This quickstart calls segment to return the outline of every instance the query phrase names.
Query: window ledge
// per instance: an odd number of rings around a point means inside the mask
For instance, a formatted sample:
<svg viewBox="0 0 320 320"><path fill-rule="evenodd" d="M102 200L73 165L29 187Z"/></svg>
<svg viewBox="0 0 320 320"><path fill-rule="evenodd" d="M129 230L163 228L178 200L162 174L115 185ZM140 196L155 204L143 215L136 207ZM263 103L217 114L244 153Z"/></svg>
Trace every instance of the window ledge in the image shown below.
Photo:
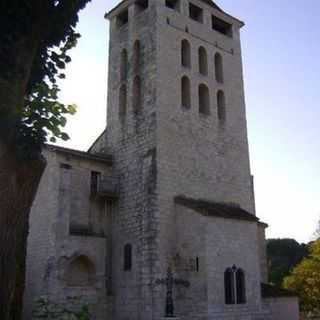
<svg viewBox="0 0 320 320"><path fill-rule="evenodd" d="M208 119L211 115L211 113L206 113L208 114L202 113L199 112L199 117L203 119Z"/></svg>

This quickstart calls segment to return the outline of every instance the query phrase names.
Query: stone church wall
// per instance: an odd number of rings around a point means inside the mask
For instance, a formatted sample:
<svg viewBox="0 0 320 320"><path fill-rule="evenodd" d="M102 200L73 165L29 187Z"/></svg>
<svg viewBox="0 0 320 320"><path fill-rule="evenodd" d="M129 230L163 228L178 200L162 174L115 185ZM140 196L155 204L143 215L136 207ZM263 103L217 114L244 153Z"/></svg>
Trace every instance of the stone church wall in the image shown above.
<svg viewBox="0 0 320 320"><path fill-rule="evenodd" d="M177 311L181 319L204 319L206 315L211 319L229 319L236 315L241 319L254 319L250 316L255 315L257 320L266 314L261 308L260 267L258 258L257 223L251 222L204 216L190 209L177 205L175 221L177 231L175 241L176 261L180 262L176 268L178 277L190 281L190 288L177 288ZM246 293L247 303L243 305L233 305L229 306L225 305L224 272L234 266L240 268L245 272L246 282ZM197 258L199 262L198 266L194 266Z"/></svg>
<svg viewBox="0 0 320 320"><path fill-rule="evenodd" d="M30 219L30 232L28 240L27 265L27 288L25 294L25 318L30 319L34 301L41 297L47 297L51 302L64 303L71 297L81 297L82 301L95 309L97 320L102 319L110 307L109 300L106 295L108 266L108 260L111 259L107 241L108 237L108 219L105 210L104 201L93 200L91 196L91 171L100 172L107 176L111 174L110 168L102 162L88 160L60 150L55 152L49 147L44 153L48 164L40 184L39 190L32 209Z"/></svg>
<svg viewBox="0 0 320 320"><path fill-rule="evenodd" d="M207 251L208 259L207 263L208 269L208 293L209 316L216 320L225 319L232 316L237 316L241 319L251 319L252 315L256 315L257 319L261 310L261 290L260 286L261 282L260 266L258 256L257 224L244 221L216 219L208 224L207 233ZM234 266L243 270L245 274L246 298L246 304L242 305L227 306L225 303L224 290L224 273L226 268Z"/></svg>
<svg viewBox="0 0 320 320"><path fill-rule="evenodd" d="M299 302L297 297L286 297L284 298L273 298L263 299L264 304L264 308L270 312L272 316L272 320L299 320Z"/></svg>
<svg viewBox="0 0 320 320"><path fill-rule="evenodd" d="M152 10L157 1L149 1L149 9L141 12L137 10L137 5L131 2L128 9L129 22L119 28L116 17L111 18L109 58L108 115L107 139L108 147L113 153L115 164L115 171L120 180L119 208L118 213L113 221L113 286L115 319L124 320L150 320L158 305L154 303L152 291L152 278L157 268L157 246L156 239L157 233L156 212L156 181L157 177L156 164L157 159L156 142L156 77L157 73L156 56L156 11ZM141 99L139 107L133 105L134 80L138 75L141 80ZM124 270L124 247L128 244L132 245L132 270ZM126 89L127 95L126 114L120 114L120 90L124 85ZM120 74L121 57L124 49L127 53L127 75L125 79L121 79ZM137 40L140 44L139 64L138 68L134 68L134 48Z"/></svg>
<svg viewBox="0 0 320 320"><path fill-rule="evenodd" d="M204 8L204 24L191 20L188 16L188 0L182 4L183 10L182 14L169 9L162 5L159 9L159 42L158 65L160 66L158 80L158 122L160 181L163 185L160 191L171 189L187 196L212 200L237 203L250 212L255 214L249 159L243 85L240 40L239 30L230 17L230 22L234 23L234 37L230 38L213 31L211 27L211 14L220 15L217 11L207 6L201 1L193 1L200 7ZM210 115L199 114L198 88L202 82L210 88ZM185 75L189 76L191 83L191 109L186 109L181 104L181 78ZM226 99L226 119L224 125L218 121L217 111L216 92L221 89L225 91ZM224 70L224 84L217 83L214 77L214 55L218 52L222 55ZM181 43L183 39L187 39L191 47L191 69L181 66ZM199 73L198 60L198 50L201 45L206 49L208 57L208 76Z"/></svg>
<svg viewBox="0 0 320 320"><path fill-rule="evenodd" d="M175 256L175 237L176 233L174 197L180 195L196 199L204 199L210 201L234 203L254 214L255 210L249 161L243 84L239 26L236 22L204 4L203 1L194 1L195 5L204 8L204 24L189 19L187 0L182 5L181 14L160 4L158 8L158 42L157 63L160 67L158 75L157 98L158 176L159 214L161 218L159 251L161 259L160 263L163 276L170 260ZM234 24L234 39L223 36L211 29L211 17L213 13ZM210 94L210 115L199 114L199 94L198 89L200 84L207 84ZM257 256L257 244L250 243L250 248L254 247L254 251L250 255L252 265L248 266L248 272L254 275L253 281L259 291L260 285L258 279L260 279L259 260ZM181 80L182 76L188 76L191 83L191 106L188 110L181 105ZM218 52L222 55L224 68L224 84L217 83L214 77L214 55ZM226 119L224 123L219 122L216 97L217 91L223 89L226 96ZM181 44L184 39L189 41L191 48L191 69L181 66ZM198 51L201 45L206 49L208 56L208 76L199 73ZM244 236L238 240L248 244L250 234L257 242L257 227L248 226L248 231L243 228ZM227 224L225 228L225 239L232 236L228 232L233 232L233 227ZM259 309L259 298L252 307ZM185 300L186 311L189 307L189 300ZM198 233L191 233L195 238Z"/></svg>
<svg viewBox="0 0 320 320"><path fill-rule="evenodd" d="M25 296L24 311L26 318L30 320L34 299L46 293L49 287L49 271L55 259L55 239L54 224L56 219L58 207L57 203L59 192L59 165L56 160L57 154L45 152L47 163L47 167L41 180L37 194L30 215L30 227L28 239L26 287Z"/></svg>

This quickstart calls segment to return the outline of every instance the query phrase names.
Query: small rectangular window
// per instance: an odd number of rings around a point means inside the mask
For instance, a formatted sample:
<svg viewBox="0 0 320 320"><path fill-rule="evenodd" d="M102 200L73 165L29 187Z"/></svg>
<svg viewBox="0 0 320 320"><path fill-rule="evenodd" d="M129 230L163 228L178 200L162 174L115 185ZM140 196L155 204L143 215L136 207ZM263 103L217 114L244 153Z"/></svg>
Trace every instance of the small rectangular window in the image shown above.
<svg viewBox="0 0 320 320"><path fill-rule="evenodd" d="M127 24L129 20L129 18L128 9L125 10L118 15L116 19L117 19L117 24L118 28L119 28Z"/></svg>
<svg viewBox="0 0 320 320"><path fill-rule="evenodd" d="M70 164L65 163L61 163L60 166L61 169L69 170L73 168L72 167Z"/></svg>
<svg viewBox="0 0 320 320"><path fill-rule="evenodd" d="M179 11L180 11L180 0L166 0L166 7L167 7L174 10Z"/></svg>
<svg viewBox="0 0 320 320"><path fill-rule="evenodd" d="M99 184L101 176L101 173L99 172L92 171L91 174L91 193L92 195L96 195L98 191Z"/></svg>
<svg viewBox="0 0 320 320"><path fill-rule="evenodd" d="M190 18L201 23L203 23L203 9L191 3L189 3L189 14Z"/></svg>
<svg viewBox="0 0 320 320"><path fill-rule="evenodd" d="M212 29L227 36L232 37L232 25L229 23L215 16L212 16Z"/></svg>
<svg viewBox="0 0 320 320"><path fill-rule="evenodd" d="M142 12L147 9L148 9L149 3L149 1L147 0L136 0L135 3L135 14L138 14Z"/></svg>

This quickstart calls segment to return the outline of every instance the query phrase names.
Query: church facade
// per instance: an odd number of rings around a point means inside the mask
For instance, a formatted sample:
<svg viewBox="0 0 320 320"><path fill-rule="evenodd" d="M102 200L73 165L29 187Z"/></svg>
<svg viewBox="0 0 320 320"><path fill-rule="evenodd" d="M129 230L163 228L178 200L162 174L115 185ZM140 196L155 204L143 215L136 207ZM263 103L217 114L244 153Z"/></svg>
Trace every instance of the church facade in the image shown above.
<svg viewBox="0 0 320 320"><path fill-rule="evenodd" d="M210 0L124 0L105 16L110 22L110 35L107 128L86 153L54 146L47 146L44 152L48 165L31 212L27 265L27 284L25 298L25 319L31 319L33 301L42 296L56 302L65 302L71 297L77 297L90 307L94 320L157 320L176 317L182 320L299 320L298 300L295 296L267 285L267 268L265 244L265 224L256 217L253 180L250 169L241 54L240 31L244 24L224 11Z"/></svg>

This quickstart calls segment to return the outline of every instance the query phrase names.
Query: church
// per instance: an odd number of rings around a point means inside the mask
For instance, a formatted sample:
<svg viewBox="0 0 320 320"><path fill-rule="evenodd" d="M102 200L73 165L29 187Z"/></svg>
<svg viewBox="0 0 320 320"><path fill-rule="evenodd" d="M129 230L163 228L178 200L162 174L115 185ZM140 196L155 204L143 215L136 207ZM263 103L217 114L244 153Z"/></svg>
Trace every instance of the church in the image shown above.
<svg viewBox="0 0 320 320"><path fill-rule="evenodd" d="M266 224L256 217L253 178L250 170L240 36L240 30L245 24L225 11L210 0L124 0L104 16L110 22L107 117L106 129L86 152L49 145L43 151L48 163L31 212L27 259L27 271L24 314L26 319L30 320L34 301L42 296L58 303L64 303L75 296L88 305L94 320L158 320L162 319L193 320L299 320L298 298L291 293L268 285L265 237Z"/></svg>

